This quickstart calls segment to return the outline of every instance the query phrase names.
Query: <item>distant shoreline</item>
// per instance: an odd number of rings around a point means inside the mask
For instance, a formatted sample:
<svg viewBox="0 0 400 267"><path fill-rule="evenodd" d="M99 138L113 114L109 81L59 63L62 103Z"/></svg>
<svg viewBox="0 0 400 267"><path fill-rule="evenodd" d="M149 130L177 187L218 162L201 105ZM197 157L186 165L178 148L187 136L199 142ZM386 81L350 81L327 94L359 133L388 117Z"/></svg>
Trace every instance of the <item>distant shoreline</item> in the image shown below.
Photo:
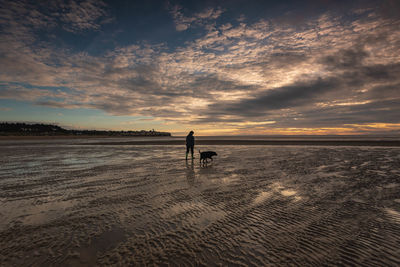
<svg viewBox="0 0 400 267"><path fill-rule="evenodd" d="M32 124L28 123L10 122L0 122L0 136L8 136L17 137L21 136L26 137L26 136L41 137L68 137L72 136L83 137L92 137L90 136L99 137L120 137L153 136L171 136L172 133L155 131L154 129L148 131L144 130L129 130L125 131L105 130L86 130L66 129L61 127L57 125L49 124L36 123Z"/></svg>
<svg viewBox="0 0 400 267"><path fill-rule="evenodd" d="M49 140L58 139L91 139L118 138L124 139L133 138L167 138L172 136L156 136L158 135L150 136L143 135L131 136L123 136L101 135L51 135L47 136L43 135L29 135L23 136L25 135L1 136L0 134L0 140L42 140L51 139Z"/></svg>

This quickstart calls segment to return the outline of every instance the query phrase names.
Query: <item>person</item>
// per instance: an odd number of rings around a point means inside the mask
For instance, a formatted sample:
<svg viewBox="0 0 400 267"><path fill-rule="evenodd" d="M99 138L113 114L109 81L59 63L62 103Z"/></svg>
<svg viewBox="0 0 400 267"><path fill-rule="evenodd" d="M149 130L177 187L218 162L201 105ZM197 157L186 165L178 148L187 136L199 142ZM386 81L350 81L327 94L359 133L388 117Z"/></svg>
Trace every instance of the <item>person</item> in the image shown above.
<svg viewBox="0 0 400 267"><path fill-rule="evenodd" d="M189 131L191 132L187 135L186 140L186 159L187 161L189 150L190 149L191 151L191 155L193 160L194 158L194 146L195 140L193 135L194 133L193 131Z"/></svg>

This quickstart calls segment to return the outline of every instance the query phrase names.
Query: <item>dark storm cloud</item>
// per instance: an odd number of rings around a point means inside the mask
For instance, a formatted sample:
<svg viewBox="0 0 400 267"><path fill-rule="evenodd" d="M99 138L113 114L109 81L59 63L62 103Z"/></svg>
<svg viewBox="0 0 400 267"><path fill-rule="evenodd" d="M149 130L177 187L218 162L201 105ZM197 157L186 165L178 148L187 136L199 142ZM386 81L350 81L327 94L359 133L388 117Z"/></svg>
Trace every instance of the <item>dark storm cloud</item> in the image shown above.
<svg viewBox="0 0 400 267"><path fill-rule="evenodd" d="M332 71L346 71L349 75L348 79L351 79L355 81L358 79L365 79L365 81L379 81L386 80L390 81L393 79L398 79L398 74L400 70L400 63L388 64L375 64L365 65L364 63L365 59L367 59L369 55L363 48L359 47L358 48L340 49L337 53L322 58L320 62L328 69Z"/></svg>
<svg viewBox="0 0 400 267"><path fill-rule="evenodd" d="M322 58L321 61L322 64L331 69L343 69L356 68L362 66L363 61L368 57L368 53L361 47L355 47L357 48L342 49L340 50L336 53Z"/></svg>
<svg viewBox="0 0 400 267"><path fill-rule="evenodd" d="M322 95L327 92L338 88L339 83L332 79L323 80L319 79L314 81L287 86L279 88L275 88L262 93L248 99L244 99L238 102L234 103L223 104L221 103L210 106L211 110L217 111L217 113L238 115L246 117L250 117L256 114L262 115L263 114L268 114L269 111L295 107L303 105L307 105L315 98Z"/></svg>
<svg viewBox="0 0 400 267"><path fill-rule="evenodd" d="M339 106L324 108L317 108L304 112L303 113L301 119L293 120L293 117L281 122L280 125L284 127L296 126L299 127L328 127L334 125L380 123L398 123L398 115L400 111L400 99L394 99L396 100L375 101L364 104L345 106Z"/></svg>
<svg viewBox="0 0 400 267"><path fill-rule="evenodd" d="M395 63L397 64L388 64L386 65L382 64L370 66L368 66L361 68L361 72L368 78L372 81L389 81L391 82L396 81L399 79L400 67L400 63Z"/></svg>
<svg viewBox="0 0 400 267"><path fill-rule="evenodd" d="M346 79L350 85L355 85L365 83L382 82L386 81L391 82L398 80L400 78L398 74L400 70L400 63L376 64L364 64L364 60L368 59L369 54L363 48L351 48L349 49L342 49L333 55L330 55L322 58L320 62L329 70L338 73L338 79Z"/></svg>

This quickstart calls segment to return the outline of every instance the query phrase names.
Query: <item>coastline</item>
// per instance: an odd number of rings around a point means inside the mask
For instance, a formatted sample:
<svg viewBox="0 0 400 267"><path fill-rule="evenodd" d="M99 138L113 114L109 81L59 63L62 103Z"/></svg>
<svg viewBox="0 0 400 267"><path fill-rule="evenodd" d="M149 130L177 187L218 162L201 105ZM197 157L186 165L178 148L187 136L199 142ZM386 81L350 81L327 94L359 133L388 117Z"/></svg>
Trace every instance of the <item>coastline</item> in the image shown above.
<svg viewBox="0 0 400 267"><path fill-rule="evenodd" d="M5 140L3 141L12 140L44 140L49 139L47 140L62 139L100 139L119 138L123 139L134 138L167 138L171 136L144 136L146 135L140 136L141 135L135 136L122 136L100 135L64 135L42 136L20 136L16 135L14 136L0 136L0 140Z"/></svg>

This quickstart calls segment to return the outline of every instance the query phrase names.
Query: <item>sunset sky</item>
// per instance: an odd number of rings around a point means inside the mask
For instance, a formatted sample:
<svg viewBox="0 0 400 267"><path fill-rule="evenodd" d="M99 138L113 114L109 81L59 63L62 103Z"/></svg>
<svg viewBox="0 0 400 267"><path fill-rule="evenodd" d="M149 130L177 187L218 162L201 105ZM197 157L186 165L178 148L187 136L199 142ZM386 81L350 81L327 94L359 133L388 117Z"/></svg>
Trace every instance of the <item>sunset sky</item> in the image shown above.
<svg viewBox="0 0 400 267"><path fill-rule="evenodd" d="M181 135L193 129L197 135L274 134L400 134L400 0L362 1L307 0L303 1L244 1L240 0L214 1L102 1L93 0L9 1L0 0L0 121L56 123L67 128L125 130L155 129Z"/></svg>

